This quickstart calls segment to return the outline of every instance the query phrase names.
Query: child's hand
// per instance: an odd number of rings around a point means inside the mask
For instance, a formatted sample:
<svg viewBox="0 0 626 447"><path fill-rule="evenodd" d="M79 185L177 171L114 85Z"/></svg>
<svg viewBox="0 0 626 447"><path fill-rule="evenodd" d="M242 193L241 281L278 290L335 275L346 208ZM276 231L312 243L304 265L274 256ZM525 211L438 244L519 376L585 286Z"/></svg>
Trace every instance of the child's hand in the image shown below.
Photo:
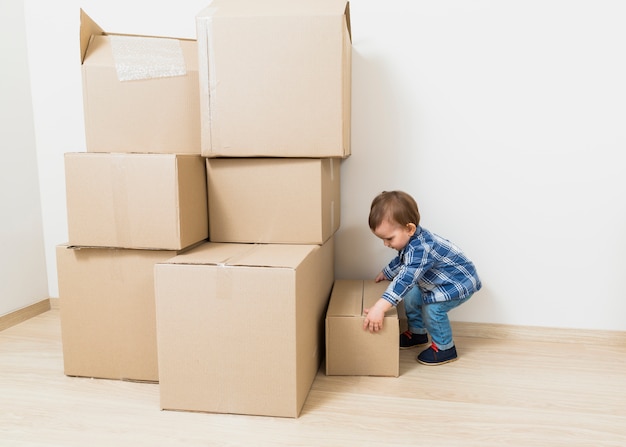
<svg viewBox="0 0 626 447"><path fill-rule="evenodd" d="M372 307L363 309L366 316L364 321L363 328L364 330L368 330L372 333L380 331L383 328L384 312L381 312L377 306Z"/></svg>
<svg viewBox="0 0 626 447"><path fill-rule="evenodd" d="M365 317L363 325L363 330L368 330L373 333L383 330L383 322L385 315L386 311L392 307L391 303L381 298L375 303L372 307L364 309Z"/></svg>
<svg viewBox="0 0 626 447"><path fill-rule="evenodd" d="M383 272L382 271L376 276L375 281L376 283L380 282L384 280L386 280L386 278Z"/></svg>

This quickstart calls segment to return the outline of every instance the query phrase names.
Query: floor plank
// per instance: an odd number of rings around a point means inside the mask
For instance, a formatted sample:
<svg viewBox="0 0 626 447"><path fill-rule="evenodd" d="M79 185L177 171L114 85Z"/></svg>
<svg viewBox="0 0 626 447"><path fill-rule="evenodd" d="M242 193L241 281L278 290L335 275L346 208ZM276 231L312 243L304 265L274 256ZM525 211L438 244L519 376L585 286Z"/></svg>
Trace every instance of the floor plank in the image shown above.
<svg viewBox="0 0 626 447"><path fill-rule="evenodd" d="M401 351L401 374L399 378L325 376L323 366L317 376L300 417L296 419L165 411L159 411L158 385L105 380L66 377L63 373L62 351L58 308L49 311L0 332L0 446L151 446L384 446L513 446L622 447L626 445L626 346L622 344L575 344L459 336L456 343L461 357L457 362L435 367L421 365L414 361L417 350Z"/></svg>

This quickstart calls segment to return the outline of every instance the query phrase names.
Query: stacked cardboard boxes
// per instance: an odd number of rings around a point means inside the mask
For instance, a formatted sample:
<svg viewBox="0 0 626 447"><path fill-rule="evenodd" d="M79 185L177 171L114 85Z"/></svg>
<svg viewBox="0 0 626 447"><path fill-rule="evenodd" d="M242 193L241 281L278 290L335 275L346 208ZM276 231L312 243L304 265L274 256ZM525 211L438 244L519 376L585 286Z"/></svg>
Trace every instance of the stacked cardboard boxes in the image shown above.
<svg viewBox="0 0 626 447"><path fill-rule="evenodd" d="M154 279L154 266L207 239L208 235L208 219L205 163L200 153L199 132L199 110L196 42L138 36L120 36L107 34L81 10L81 49L87 152L66 153L65 160L69 242L57 247L64 367L66 375L142 381L158 381Z"/></svg>
<svg viewBox="0 0 626 447"><path fill-rule="evenodd" d="M206 160L209 218L209 242L155 266L161 408L168 409L290 417L298 417L324 355L324 318L334 280L334 235L340 224L340 196L339 171L341 159L350 155L350 83L351 51L349 9L346 0L273 0L265 3L251 0L215 0L197 16L202 154Z"/></svg>
<svg viewBox="0 0 626 447"><path fill-rule="evenodd" d="M159 382L162 409L298 417L324 355L324 319L334 280L334 234L340 226L340 161L350 155L350 105L351 49L349 6L346 0L215 0L197 16L198 41L107 34L81 10L81 53L87 152L65 155L69 242L57 248L65 372L70 375Z"/></svg>

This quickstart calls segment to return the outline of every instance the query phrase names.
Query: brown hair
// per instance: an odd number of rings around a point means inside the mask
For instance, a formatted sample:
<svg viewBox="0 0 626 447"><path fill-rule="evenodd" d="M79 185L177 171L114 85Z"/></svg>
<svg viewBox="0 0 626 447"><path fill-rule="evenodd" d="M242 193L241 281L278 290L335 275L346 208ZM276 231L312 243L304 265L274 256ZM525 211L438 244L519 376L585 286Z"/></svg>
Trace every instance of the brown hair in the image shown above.
<svg viewBox="0 0 626 447"><path fill-rule="evenodd" d="M405 226L412 223L418 226L420 221L420 216L417 204L412 196L402 191L384 191L374 198L371 205L369 217L369 226L372 231L376 230L381 223L386 220Z"/></svg>

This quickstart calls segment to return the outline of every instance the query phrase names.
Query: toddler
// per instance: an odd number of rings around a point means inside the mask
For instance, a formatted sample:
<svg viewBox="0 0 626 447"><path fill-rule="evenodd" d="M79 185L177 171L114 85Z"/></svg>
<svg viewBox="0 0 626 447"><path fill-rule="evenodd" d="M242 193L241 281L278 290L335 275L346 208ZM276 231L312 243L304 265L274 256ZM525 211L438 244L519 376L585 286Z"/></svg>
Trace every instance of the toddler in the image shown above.
<svg viewBox="0 0 626 447"><path fill-rule="evenodd" d="M385 280L391 281L381 298L370 309L363 309L366 315L363 328L372 332L381 331L385 312L404 300L408 326L408 330L400 335L400 348L405 349L428 344L428 333L431 338L431 345L417 356L417 361L427 365L437 365L454 361L458 357L447 312L467 301L482 286L473 263L451 242L421 227L418 206L413 197L403 191L390 191L379 194L372 202L369 217L369 225L372 232L384 242L385 246L397 250L398 254L375 278L376 283Z"/></svg>

